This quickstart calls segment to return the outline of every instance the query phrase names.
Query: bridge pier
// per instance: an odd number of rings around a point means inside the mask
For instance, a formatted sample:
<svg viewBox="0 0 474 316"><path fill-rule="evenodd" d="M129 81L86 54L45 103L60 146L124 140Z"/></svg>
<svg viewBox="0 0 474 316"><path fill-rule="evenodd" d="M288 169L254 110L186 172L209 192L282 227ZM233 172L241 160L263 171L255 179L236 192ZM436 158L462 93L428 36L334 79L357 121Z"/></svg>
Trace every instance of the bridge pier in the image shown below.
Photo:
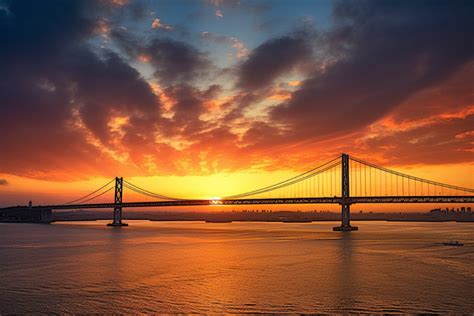
<svg viewBox="0 0 474 316"><path fill-rule="evenodd" d="M341 203L341 226L333 227L333 231L351 231L358 230L358 227L350 225L350 194L349 190L350 186L349 171L349 156L346 154L342 154L341 166L342 172L341 171L342 177L341 200L340 205Z"/></svg>
<svg viewBox="0 0 474 316"><path fill-rule="evenodd" d="M128 224L122 222L122 208L121 203L122 205L123 189L123 178L121 177L116 177L115 182L115 199L114 216L113 221L112 223L108 223L107 226L117 227L128 226Z"/></svg>
<svg viewBox="0 0 474 316"><path fill-rule="evenodd" d="M342 210L341 226L339 226L333 227L333 231L354 231L358 230L358 226L351 226L350 223L350 204L346 203L341 205Z"/></svg>

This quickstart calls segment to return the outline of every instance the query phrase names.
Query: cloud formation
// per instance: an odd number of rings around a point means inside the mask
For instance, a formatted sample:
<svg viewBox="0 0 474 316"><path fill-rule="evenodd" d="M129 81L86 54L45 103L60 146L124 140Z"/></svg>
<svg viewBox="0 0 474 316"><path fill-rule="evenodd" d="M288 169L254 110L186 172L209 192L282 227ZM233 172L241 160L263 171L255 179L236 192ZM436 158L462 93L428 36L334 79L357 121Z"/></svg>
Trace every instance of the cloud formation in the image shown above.
<svg viewBox="0 0 474 316"><path fill-rule="evenodd" d="M291 29L284 33L265 36L247 47L237 35L203 30L189 30L177 24L165 35L155 30L168 28L157 18L150 22L155 15L146 8L137 9L125 1L74 2L73 1L5 1L5 9L0 11L0 134L9 136L0 138L0 172L39 178L72 179L95 176L172 174L177 175L201 174L246 169L255 166L266 170L303 168L344 151L359 153L368 152L399 164L465 162L472 160L472 82L474 78L474 49L469 32L474 26L470 13L472 2L428 1L352 1L336 2L333 12L334 24L324 29L306 31ZM226 68L218 69L208 46L209 42L227 44L235 51L235 57ZM230 9L252 4L247 2L211 1L210 5Z"/></svg>
<svg viewBox="0 0 474 316"><path fill-rule="evenodd" d="M437 118L423 124L413 126L409 128L368 137L363 140L359 146L365 148L366 152L377 152L381 153L383 158L390 161L391 164L398 165L403 165L416 163L423 164L437 164L472 163L472 158L474 154L474 135L472 126L474 126L474 110L472 114L442 118Z"/></svg>
<svg viewBox="0 0 474 316"><path fill-rule="evenodd" d="M285 36L266 41L251 52L247 60L242 63L238 70L238 86L243 89L260 89L268 86L277 78L293 70L296 66L305 62L310 58L312 50L305 36Z"/></svg>
<svg viewBox="0 0 474 316"><path fill-rule="evenodd" d="M143 49L151 58L151 63L154 64L156 70L155 74L161 81L179 81L188 82L199 78L206 70L210 64L205 55L192 46L184 42L175 40L168 38L159 38L152 40L150 44Z"/></svg>
<svg viewBox="0 0 474 316"><path fill-rule="evenodd" d="M163 24L160 20L159 18L154 18L156 19L153 19L151 26L154 29L162 29L169 30L174 29L169 25Z"/></svg>
<svg viewBox="0 0 474 316"><path fill-rule="evenodd" d="M293 93L291 100L273 109L271 119L291 127L296 137L306 138L315 135L323 137L345 134L358 130L381 118L417 92L440 84L462 67L467 65L474 57L474 46L469 34L460 30L473 29L474 21L468 13L473 4L468 1L461 1L455 4L441 1L405 1L394 3L387 1L343 1L337 3L334 10L336 26L325 35L324 45L338 52L339 57L322 72L318 72L303 82L300 89Z"/></svg>
<svg viewBox="0 0 474 316"><path fill-rule="evenodd" d="M218 18L223 18L224 16L223 12L221 11L223 10L217 9L215 12L215 16Z"/></svg>
<svg viewBox="0 0 474 316"><path fill-rule="evenodd" d="M201 37L207 40L212 41L216 43L224 43L230 45L235 51L235 56L237 59L241 59L246 57L249 55L249 51L244 44L238 39L234 37L211 33L212 32L201 32Z"/></svg>
<svg viewBox="0 0 474 316"><path fill-rule="evenodd" d="M79 172L107 173L120 168L121 160L114 156L113 136L108 127L112 116L127 116L129 120L128 133L140 133L142 122L150 120L156 121L159 111L159 104L150 87L137 72L112 51L100 56L81 40L94 33L94 20L84 17L89 4L48 2L40 4L36 1L12 2L7 4L11 14L0 16L0 37L6 48L0 52L2 60L2 79L0 85L0 133L11 136L13 130L15 137L1 137L0 145L5 151L1 159L2 171L32 176L40 176L50 172L67 178L72 165L81 170L71 173L71 177L76 177ZM60 31L56 26L60 21L64 25ZM34 51L25 48L31 45L35 47ZM109 149L104 148L106 144L111 145Z"/></svg>

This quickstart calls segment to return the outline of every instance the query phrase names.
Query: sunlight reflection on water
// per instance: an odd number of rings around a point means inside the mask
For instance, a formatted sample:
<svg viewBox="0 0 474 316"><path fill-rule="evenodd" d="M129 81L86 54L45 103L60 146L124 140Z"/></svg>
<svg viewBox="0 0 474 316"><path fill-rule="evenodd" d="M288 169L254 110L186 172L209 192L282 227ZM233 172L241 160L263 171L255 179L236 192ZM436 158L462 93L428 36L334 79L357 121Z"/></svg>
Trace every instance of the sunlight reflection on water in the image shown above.
<svg viewBox="0 0 474 316"><path fill-rule="evenodd" d="M359 231L350 233L331 232L336 223L326 222L300 223L265 223L241 222L225 223L129 221L130 227L114 229L105 227L105 221L91 222L60 222L50 225L20 224L0 224L0 313L71 312L204 312L369 312L474 312L474 304L472 300L474 274L474 227L472 223L424 223L358 222ZM437 244L450 239L464 241L465 247L450 247Z"/></svg>

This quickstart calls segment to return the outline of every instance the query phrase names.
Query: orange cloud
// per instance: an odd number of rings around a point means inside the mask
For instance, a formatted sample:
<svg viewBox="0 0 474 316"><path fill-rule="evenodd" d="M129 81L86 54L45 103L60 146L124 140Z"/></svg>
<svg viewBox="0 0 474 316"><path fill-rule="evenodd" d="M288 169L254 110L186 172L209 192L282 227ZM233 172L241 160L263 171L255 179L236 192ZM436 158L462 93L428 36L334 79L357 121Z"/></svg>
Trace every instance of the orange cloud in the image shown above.
<svg viewBox="0 0 474 316"><path fill-rule="evenodd" d="M98 20L95 28L95 32L103 36L107 36L110 32L112 28L111 27L107 21L103 19L99 19L101 20Z"/></svg>
<svg viewBox="0 0 474 316"><path fill-rule="evenodd" d="M128 0L110 0L110 2L114 5L119 6L123 6L127 4L128 2Z"/></svg>
<svg viewBox="0 0 474 316"><path fill-rule="evenodd" d="M152 22L151 27L154 29L159 29L172 30L173 28L172 26L168 25L162 23L159 18L155 18Z"/></svg>
<svg viewBox="0 0 474 316"><path fill-rule="evenodd" d="M288 82L288 85L294 87L300 86L301 85L301 81L295 80L293 81Z"/></svg>
<svg viewBox="0 0 474 316"><path fill-rule="evenodd" d="M146 54L142 54L138 55L137 59L141 62L145 63L149 63L151 59L151 56L150 56Z"/></svg>
<svg viewBox="0 0 474 316"><path fill-rule="evenodd" d="M211 40L218 43L226 43L230 44L230 46L236 50L235 57L236 55L237 59L241 59L248 56L249 55L249 51L246 47L243 42L242 42L238 39L234 37L217 34L209 32L205 31L207 32L201 32L201 37Z"/></svg>
<svg viewBox="0 0 474 316"><path fill-rule="evenodd" d="M268 96L269 101L270 100L279 101L285 101L290 99L291 97L291 93L288 91L280 90L278 90Z"/></svg>
<svg viewBox="0 0 474 316"><path fill-rule="evenodd" d="M237 51L236 56L239 59L246 57L249 55L249 51L248 50L243 43L236 38L232 37L230 39L232 44L230 45Z"/></svg>
<svg viewBox="0 0 474 316"><path fill-rule="evenodd" d="M456 135L455 137L458 138L462 139L466 138L470 137L468 138L473 138L474 135L474 131L466 131L468 132L464 132Z"/></svg>

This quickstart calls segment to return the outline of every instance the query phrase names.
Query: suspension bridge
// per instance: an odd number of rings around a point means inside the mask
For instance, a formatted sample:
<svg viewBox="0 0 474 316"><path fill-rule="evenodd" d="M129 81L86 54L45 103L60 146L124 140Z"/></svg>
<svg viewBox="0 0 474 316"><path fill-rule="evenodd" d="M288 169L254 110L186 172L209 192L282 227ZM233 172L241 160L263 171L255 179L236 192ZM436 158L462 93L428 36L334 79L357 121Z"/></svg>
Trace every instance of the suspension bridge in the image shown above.
<svg viewBox="0 0 474 316"><path fill-rule="evenodd" d="M350 205L359 203L474 203L474 189L437 182L394 171L350 156L343 153L341 156L296 176L274 184L254 190L217 199L189 199L165 196L137 186L121 177L117 177L89 194L68 203L56 205L35 206L31 208L64 210L69 209L84 209L113 208L113 222L108 226L127 226L122 221L122 208L220 205L296 204L341 204L341 225L333 229L337 231L345 231L358 230L350 224ZM149 201L123 202L124 188L153 199ZM114 201L110 203L90 203L94 200L104 195L114 189Z"/></svg>

